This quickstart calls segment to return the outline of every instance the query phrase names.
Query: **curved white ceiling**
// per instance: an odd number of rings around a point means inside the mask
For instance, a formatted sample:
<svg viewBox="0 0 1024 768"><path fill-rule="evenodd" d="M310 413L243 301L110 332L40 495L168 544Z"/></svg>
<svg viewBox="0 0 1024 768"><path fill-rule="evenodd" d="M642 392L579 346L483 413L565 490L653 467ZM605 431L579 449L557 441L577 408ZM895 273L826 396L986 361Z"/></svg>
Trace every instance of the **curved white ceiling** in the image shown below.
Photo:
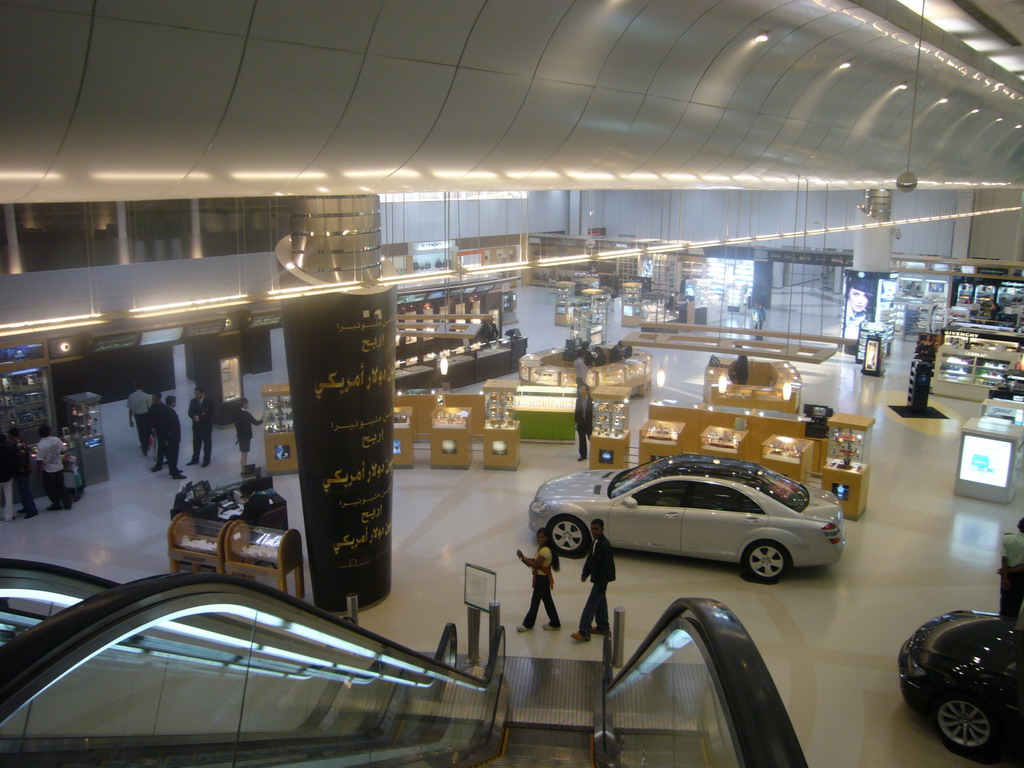
<svg viewBox="0 0 1024 768"><path fill-rule="evenodd" d="M1024 184L1024 100L1014 87L978 72L926 42L919 60L915 36L855 5L839 0L152 0L14 0L0 4L0 106L0 202L67 201L470 189L657 188L717 185L756 187L791 186L794 177L861 186L883 184L907 168L909 138L913 127L911 167L923 181ZM913 21L904 8L892 18Z"/></svg>

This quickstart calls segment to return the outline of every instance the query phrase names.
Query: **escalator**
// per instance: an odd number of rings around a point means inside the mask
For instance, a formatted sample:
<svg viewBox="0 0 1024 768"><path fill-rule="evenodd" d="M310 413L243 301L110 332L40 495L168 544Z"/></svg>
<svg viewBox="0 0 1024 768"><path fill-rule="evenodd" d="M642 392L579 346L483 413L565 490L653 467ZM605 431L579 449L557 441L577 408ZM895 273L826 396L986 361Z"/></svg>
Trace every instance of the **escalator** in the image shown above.
<svg viewBox="0 0 1024 768"><path fill-rule="evenodd" d="M796 768L805 764L782 703L756 649L735 617L714 600L679 600L666 612L634 656L613 679L607 663L505 657L503 631L491 638L484 674L470 674L457 656L454 624L446 627L435 655L420 654L270 588L237 578L202 574L162 576L118 586L66 570L0 560L0 599L3 646L0 650L0 767L66 768L150 766L218 768L233 766L472 766L476 765L729 766ZM35 607L25 605L35 589Z"/></svg>

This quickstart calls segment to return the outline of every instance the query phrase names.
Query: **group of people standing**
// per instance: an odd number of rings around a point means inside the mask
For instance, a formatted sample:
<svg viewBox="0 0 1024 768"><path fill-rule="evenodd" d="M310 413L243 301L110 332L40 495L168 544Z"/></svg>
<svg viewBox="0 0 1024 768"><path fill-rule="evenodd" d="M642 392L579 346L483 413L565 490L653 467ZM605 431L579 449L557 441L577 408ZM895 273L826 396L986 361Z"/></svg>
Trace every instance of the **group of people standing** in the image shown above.
<svg viewBox="0 0 1024 768"><path fill-rule="evenodd" d="M606 593L608 584L616 578L613 548L604 533L604 520L596 519L591 522L592 543L581 572L581 582L591 581L591 591L581 613L578 629L569 636L574 640L580 642L590 641L592 634L604 635L610 631ZM516 628L520 633L533 630L541 603L543 603L549 620L542 628L548 631L561 630L561 624L552 595L554 584L554 572L560 571L560 560L556 549L550 543L549 531L545 528L540 528L537 533L537 550L533 557L526 557L520 549L516 552L518 559L531 569L533 591L529 609L522 623Z"/></svg>
<svg viewBox="0 0 1024 768"><path fill-rule="evenodd" d="M15 515L13 495L14 485L17 487L22 506L18 513L30 518L38 514L30 482L32 474L32 450L21 439L18 427L11 427L5 435L0 432L0 493L3 503L3 520L10 523ZM46 511L68 510L72 509L72 498L65 484L64 445L60 438L52 435L50 427L45 424L38 429L39 440L35 450L35 472L42 482L44 490L51 503Z"/></svg>
<svg viewBox="0 0 1024 768"><path fill-rule="evenodd" d="M187 479L177 466L181 439L181 427L179 417L175 410L176 396L168 395L165 400L159 392L148 394L139 386L128 398L129 425L136 428L142 453L148 456L151 439L155 441L156 457L152 472L159 472L166 462L171 477L175 479ZM199 464L205 469L211 462L214 406L201 387L196 387L189 403L187 414L192 423L192 455L186 466ZM248 410L248 399L242 398L235 420L236 435L241 455L241 466L244 472L252 437L252 427L262 424L263 420L256 420Z"/></svg>

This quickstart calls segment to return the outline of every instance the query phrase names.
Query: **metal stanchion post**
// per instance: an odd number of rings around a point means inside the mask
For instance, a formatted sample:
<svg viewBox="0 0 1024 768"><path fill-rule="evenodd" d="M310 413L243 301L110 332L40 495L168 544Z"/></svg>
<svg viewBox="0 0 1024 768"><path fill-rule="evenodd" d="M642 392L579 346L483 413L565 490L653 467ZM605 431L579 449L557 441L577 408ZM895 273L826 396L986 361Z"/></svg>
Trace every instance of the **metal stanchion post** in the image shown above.
<svg viewBox="0 0 1024 768"><path fill-rule="evenodd" d="M614 608L612 639L613 637L614 649L612 659L612 666L616 668L622 668L624 661L624 639L625 617L625 609L621 607Z"/></svg>
<svg viewBox="0 0 1024 768"><path fill-rule="evenodd" d="M350 592L347 596L347 610L348 618L353 624L358 625L358 595Z"/></svg>
<svg viewBox="0 0 1024 768"><path fill-rule="evenodd" d="M480 668L480 609L473 606L467 606L467 630L468 638L467 663L471 671L476 670Z"/></svg>

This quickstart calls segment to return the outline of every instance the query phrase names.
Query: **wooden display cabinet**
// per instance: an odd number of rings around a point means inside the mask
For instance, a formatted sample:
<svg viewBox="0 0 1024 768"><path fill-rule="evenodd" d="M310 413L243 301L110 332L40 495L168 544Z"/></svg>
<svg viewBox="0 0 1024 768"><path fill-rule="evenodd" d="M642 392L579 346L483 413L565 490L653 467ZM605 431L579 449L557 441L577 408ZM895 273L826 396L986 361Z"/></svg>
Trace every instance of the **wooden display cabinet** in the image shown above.
<svg viewBox="0 0 1024 768"><path fill-rule="evenodd" d="M655 419L648 419L640 429L639 442L639 464L646 463L656 458L674 455L687 452L683 447L684 432L686 428L686 424L679 422L666 421Z"/></svg>
<svg viewBox="0 0 1024 768"><path fill-rule="evenodd" d="M866 510L870 471L870 466L867 461L869 431L875 422L874 418L838 413L829 418L827 452L822 472L822 489L833 492L839 499L847 519L857 519Z"/></svg>
<svg viewBox="0 0 1024 768"><path fill-rule="evenodd" d="M196 518L186 513L179 513L172 520L167 530L168 552L171 573L180 573L182 562L190 565L192 571L199 571L204 568L211 569L218 573L224 573L224 538L226 527L222 521Z"/></svg>
<svg viewBox="0 0 1024 768"><path fill-rule="evenodd" d="M470 448L469 420L472 409L439 405L432 411L430 436L431 442L431 468L468 469L471 457Z"/></svg>
<svg viewBox="0 0 1024 768"><path fill-rule="evenodd" d="M701 432L700 450L701 454L725 456L740 458L744 448L743 443L748 434L747 430L734 429L722 426L709 426Z"/></svg>
<svg viewBox="0 0 1024 768"><path fill-rule="evenodd" d="M304 596L304 580L301 536L297 530L292 529L284 531L250 525L241 520L235 520L224 527L223 543L224 553L224 573L251 578L262 577L274 579L280 591L287 592L287 578L289 573L294 573L295 596L302 600Z"/></svg>
<svg viewBox="0 0 1024 768"><path fill-rule="evenodd" d="M628 426L628 399L631 392L630 388L604 385L593 388L593 428L588 456L590 469L625 468L629 465L627 456L629 447L630 433Z"/></svg>
<svg viewBox="0 0 1024 768"><path fill-rule="evenodd" d="M393 455L392 464L393 468L413 468L414 464L413 445L413 431L412 427L413 407L393 407Z"/></svg>
<svg viewBox="0 0 1024 768"><path fill-rule="evenodd" d="M284 384L264 385L262 392L264 403L264 434L265 464L268 474L273 475L298 473L296 445L290 393L290 385Z"/></svg>
<svg viewBox="0 0 1024 768"><path fill-rule="evenodd" d="M483 463L485 469L517 470L520 462L520 423L515 417L515 401L519 386L518 381L498 379L485 382L483 389L484 402Z"/></svg>
<svg viewBox="0 0 1024 768"><path fill-rule="evenodd" d="M812 440L777 435L773 435L762 443L762 455L759 463L765 467L802 483L811 469L814 455Z"/></svg>
<svg viewBox="0 0 1024 768"><path fill-rule="evenodd" d="M630 429L624 429L619 436L599 435L595 432L592 436L589 443L588 464L589 469L623 469L629 467L628 453L630 434Z"/></svg>

